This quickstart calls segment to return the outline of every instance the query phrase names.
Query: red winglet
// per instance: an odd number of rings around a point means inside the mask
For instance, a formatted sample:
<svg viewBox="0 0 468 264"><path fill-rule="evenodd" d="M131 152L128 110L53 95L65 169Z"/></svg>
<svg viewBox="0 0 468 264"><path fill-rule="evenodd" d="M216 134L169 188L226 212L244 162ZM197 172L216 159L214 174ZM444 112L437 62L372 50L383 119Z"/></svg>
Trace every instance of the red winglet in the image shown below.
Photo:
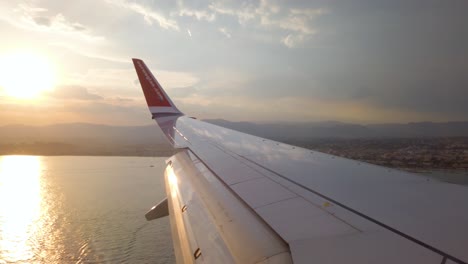
<svg viewBox="0 0 468 264"><path fill-rule="evenodd" d="M142 60L138 59L132 59L143 91L145 97L149 108L152 113L181 113L175 106L151 72Z"/></svg>

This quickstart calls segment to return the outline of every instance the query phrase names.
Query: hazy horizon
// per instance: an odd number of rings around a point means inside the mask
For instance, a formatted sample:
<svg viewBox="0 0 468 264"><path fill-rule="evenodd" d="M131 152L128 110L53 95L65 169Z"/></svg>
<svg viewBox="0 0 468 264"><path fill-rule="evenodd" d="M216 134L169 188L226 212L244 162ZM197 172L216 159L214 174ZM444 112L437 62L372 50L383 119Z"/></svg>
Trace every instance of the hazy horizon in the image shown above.
<svg viewBox="0 0 468 264"><path fill-rule="evenodd" d="M348 137L346 135L362 137L387 136L392 135L405 137L412 136L418 137L433 136L468 136L468 122L420 122L398 123L362 124L346 123L333 121L317 122L269 122L265 123L257 122L235 122L223 119L206 119L203 121L216 125L263 137L267 134L272 135L280 135L283 137L291 137L301 135L306 138L309 133L311 137L318 134L322 137L327 137L328 133L332 132L331 136L338 134ZM131 141L136 141L142 143L155 143L155 139L161 140L165 142L165 137L162 133L158 125L154 122L149 124L139 125L113 125L90 123L74 122L72 123L60 123L44 125L17 124L5 125L0 125L0 143L5 141L10 138L22 138L25 134L30 138L38 138L45 137L50 140L65 138L85 138L90 139L97 136L99 140L107 141L105 140L114 136L123 137Z"/></svg>
<svg viewBox="0 0 468 264"><path fill-rule="evenodd" d="M233 123L248 123L262 125L304 125L315 124L319 125L324 124L324 125L329 124L334 125L332 124L355 125L369 126L376 125L397 125L420 124L443 124L464 123L468 123L468 121L459 120L449 121L429 121L431 120L424 121L392 122L388 122L362 123L358 123L337 121L333 120L313 121L287 121L258 121L254 120L250 121L244 120L235 121L222 118L213 118L211 119L200 119L204 121L211 123L213 121L215 124L218 121ZM18 123L14 123L0 124L0 127L20 126L33 127L42 127L62 125L88 125L97 126L120 127L142 127L153 126L157 127L157 123L152 120L147 123L138 124L134 125L99 123L85 122L62 122L54 123L36 124Z"/></svg>

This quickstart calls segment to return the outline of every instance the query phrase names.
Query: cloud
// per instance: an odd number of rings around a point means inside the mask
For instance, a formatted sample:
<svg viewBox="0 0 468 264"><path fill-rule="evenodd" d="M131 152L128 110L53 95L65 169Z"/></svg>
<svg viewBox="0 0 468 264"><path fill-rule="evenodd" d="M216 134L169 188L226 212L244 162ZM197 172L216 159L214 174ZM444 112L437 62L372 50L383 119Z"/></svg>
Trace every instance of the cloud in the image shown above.
<svg viewBox="0 0 468 264"><path fill-rule="evenodd" d="M180 16L191 17L199 21L206 21L211 22L218 21L218 30L229 39L231 35L228 30L225 17L234 17L240 25L257 35L258 28L264 33L276 36L277 41L290 48L295 47L304 42L317 33L318 29L314 25L314 21L319 17L330 12L325 8L286 8L267 0L261 0L257 2L217 1L211 2L204 5L199 3L196 7L190 7L185 3L181 1L176 2L178 10L171 13L172 18L176 15ZM253 39L262 39L257 37Z"/></svg>
<svg viewBox="0 0 468 264"><path fill-rule="evenodd" d="M209 5L209 9L220 15L235 16L238 20L239 24L243 25L247 23L249 21L254 19L256 15L254 11L254 6L243 3L241 7L229 7L220 2L216 2Z"/></svg>
<svg viewBox="0 0 468 264"><path fill-rule="evenodd" d="M313 24L314 20L318 17L328 12L325 8L309 9L311 8L303 9L296 9L292 8L287 10L281 17L276 17L272 11L272 9L267 9L263 8L264 11L258 12L261 17L260 20L261 25L265 27L270 27L274 29L286 31L286 36L281 39L281 42L288 47L291 48L295 47L304 42L310 37L316 34L318 30ZM279 13L279 9L273 9L273 10L278 10Z"/></svg>
<svg viewBox="0 0 468 264"><path fill-rule="evenodd" d="M112 99L120 103L130 103L135 102L135 100L131 98L121 97L116 97Z"/></svg>
<svg viewBox="0 0 468 264"><path fill-rule="evenodd" d="M192 96L198 93L198 89L194 87L181 87L179 88L175 88L170 90L170 97L175 98L184 98Z"/></svg>
<svg viewBox="0 0 468 264"><path fill-rule="evenodd" d="M62 86L58 87L53 91L47 93L47 95L53 98L62 99L86 100L102 100L103 98L102 96L89 92L87 88L80 86Z"/></svg>
<svg viewBox="0 0 468 264"><path fill-rule="evenodd" d="M223 2L210 3L209 7L212 11L220 15L231 16L236 17L239 24L248 27L253 26L274 34L283 33L283 36L279 38L279 42L290 48L295 47L304 42L309 38L317 33L318 31L313 22L319 17L329 12L328 9L322 8L311 9L311 8L300 9L296 8L283 8L266 0L261 0L258 5L248 4L243 3L241 7L228 6Z"/></svg>
<svg viewBox="0 0 468 264"><path fill-rule="evenodd" d="M49 42L48 45L53 46L51 47L65 49L66 51L74 53L81 56L89 58L93 58L115 63L121 63L128 64L130 61L129 57L125 55L122 55L112 51L111 49L103 49L103 47L95 45L83 45L82 43L78 43L69 41L64 41L60 42Z"/></svg>
<svg viewBox="0 0 468 264"><path fill-rule="evenodd" d="M345 101L335 100L323 101L317 98L309 97L297 97L293 96L278 98L265 98L261 100L247 96L240 95L236 96L206 96L199 94L195 94L191 96L183 98L178 98L175 102L183 112L202 119L215 119L220 118L235 121L251 121L276 122L279 120L286 120L289 122L304 122L305 120L326 121L332 120L336 121L358 123L407 122L411 122L415 120L449 121L456 121L459 117L435 113L421 112L405 109L387 108L375 105L365 101Z"/></svg>
<svg viewBox="0 0 468 264"><path fill-rule="evenodd" d="M31 30L55 34L64 35L69 37L76 38L90 42L97 42L105 40L105 37L93 34L92 30L79 22L71 21L60 12L55 13L45 8L36 6L26 3L22 3L8 9L3 9L7 12L0 12L0 16L7 20L11 24L22 29ZM10 12L7 10L13 10Z"/></svg>
<svg viewBox="0 0 468 264"><path fill-rule="evenodd" d="M146 104L142 102L138 105L124 105L120 103L110 103L106 101L78 100L70 100L65 104L61 101L56 100L50 101L45 102L43 101L39 104L23 104L15 103L9 104L2 102L0 104L1 111L0 112L0 125L16 124L44 125L49 124L77 122L117 125L134 125L151 124L151 120L149 116Z"/></svg>
<svg viewBox="0 0 468 264"><path fill-rule="evenodd" d="M199 82L199 79L195 74L188 72L166 71L162 70L155 70L154 73L156 77L161 84L168 88L188 87L193 86Z"/></svg>
<svg viewBox="0 0 468 264"><path fill-rule="evenodd" d="M97 68L93 69L88 69L86 73L82 74L76 74L65 81L73 86L89 87L96 91L101 95L107 99L113 96L132 98L138 98L143 99L140 86L137 77L135 70L132 68L124 69L102 68ZM188 87L193 87L199 82L199 78L191 72L182 72L159 70L152 70L152 71L164 89L169 90L169 94L173 90Z"/></svg>
<svg viewBox="0 0 468 264"><path fill-rule="evenodd" d="M49 17L33 17L35 18L31 18L39 25L47 26L47 27L51 26L51 18Z"/></svg>
<svg viewBox="0 0 468 264"><path fill-rule="evenodd" d="M203 4L199 2L185 2L181 0L177 0L177 11L175 11L171 12L171 16L189 17L194 18L199 21L203 21L212 22L216 20L216 14L212 11L207 8L207 6L203 6ZM201 8L199 7L202 6Z"/></svg>
<svg viewBox="0 0 468 264"><path fill-rule="evenodd" d="M172 13L174 14L172 15L177 14L180 16L184 16L196 18L198 21L202 21L202 20L210 22L214 21L216 19L216 15L213 13L206 10L194 10L186 8L182 8L176 13Z"/></svg>
<svg viewBox="0 0 468 264"><path fill-rule="evenodd" d="M220 32L228 38L229 38L233 37L231 35L225 27L221 27L223 28L219 28L219 32Z"/></svg>
<svg viewBox="0 0 468 264"><path fill-rule="evenodd" d="M108 7L105 3L97 3L86 0L79 3L79 8L65 8L59 3L50 0L48 1L25 1L18 5L15 1L0 2L0 20L7 22L2 29L2 32L11 36L8 42L3 40L0 48L15 49L19 45L20 49L31 50L49 55L57 53L67 57L67 65L74 65L81 64L84 60L95 59L105 60L112 62L129 63L128 55L124 54L117 49L122 43L112 38L112 33L106 30L107 25L104 19L117 19L118 13L114 10L110 12L103 11L98 13L106 13L102 17L84 16L80 15L80 9L85 10L93 6L97 6L97 8ZM73 63L68 63L68 61L73 61ZM100 33L105 31L104 35Z"/></svg>
<svg viewBox="0 0 468 264"><path fill-rule="evenodd" d="M125 9L132 11L143 16L145 21L151 26L155 21L162 29L170 29L174 30L179 31L179 26L177 21L170 19L166 17L162 14L150 8L135 2L131 2L123 0L106 0L107 3L118 6Z"/></svg>
<svg viewBox="0 0 468 264"><path fill-rule="evenodd" d="M317 17L326 13L327 11L324 9L321 8L317 9L306 9L302 10L296 9L290 9L286 17L278 20L267 20L261 21L267 25L273 25L282 29L284 29L292 32L296 32L305 35L312 35L316 33L317 29L313 27L311 22Z"/></svg>
<svg viewBox="0 0 468 264"><path fill-rule="evenodd" d="M283 44L290 48L292 48L298 45L299 44L304 42L304 40L305 36L301 34L289 34L281 40Z"/></svg>

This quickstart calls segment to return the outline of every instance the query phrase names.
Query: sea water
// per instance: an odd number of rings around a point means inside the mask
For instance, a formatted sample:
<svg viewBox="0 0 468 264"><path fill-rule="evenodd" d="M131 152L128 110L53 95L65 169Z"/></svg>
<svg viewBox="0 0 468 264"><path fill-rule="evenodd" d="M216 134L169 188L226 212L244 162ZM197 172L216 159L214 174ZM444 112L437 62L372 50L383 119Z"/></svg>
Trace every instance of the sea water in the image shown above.
<svg viewBox="0 0 468 264"><path fill-rule="evenodd" d="M168 217L148 222L144 219L144 213L165 197L163 173L164 167L164 158L134 157L80 157L0 156L0 263L174 263L174 258Z"/></svg>

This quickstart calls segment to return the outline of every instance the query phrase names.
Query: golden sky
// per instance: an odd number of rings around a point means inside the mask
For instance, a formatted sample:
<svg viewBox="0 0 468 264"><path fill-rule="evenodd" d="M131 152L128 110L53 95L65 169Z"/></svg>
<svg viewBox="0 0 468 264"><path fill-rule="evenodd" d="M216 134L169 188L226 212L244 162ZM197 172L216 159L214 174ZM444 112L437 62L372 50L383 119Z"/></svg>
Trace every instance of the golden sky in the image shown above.
<svg viewBox="0 0 468 264"><path fill-rule="evenodd" d="M434 1L346 1L212 1L88 0L69 2L54 0L26 0L22 1L1 1L0 6L0 30L2 34L0 45L0 125L17 124L43 124L84 122L121 125L136 125L152 123L130 58L143 58L180 110L189 115L204 118L221 118L236 121L276 122L280 121L309 122L330 120L357 123L378 123L424 121L468 121L468 48L468 20L466 13L468 2Z"/></svg>

